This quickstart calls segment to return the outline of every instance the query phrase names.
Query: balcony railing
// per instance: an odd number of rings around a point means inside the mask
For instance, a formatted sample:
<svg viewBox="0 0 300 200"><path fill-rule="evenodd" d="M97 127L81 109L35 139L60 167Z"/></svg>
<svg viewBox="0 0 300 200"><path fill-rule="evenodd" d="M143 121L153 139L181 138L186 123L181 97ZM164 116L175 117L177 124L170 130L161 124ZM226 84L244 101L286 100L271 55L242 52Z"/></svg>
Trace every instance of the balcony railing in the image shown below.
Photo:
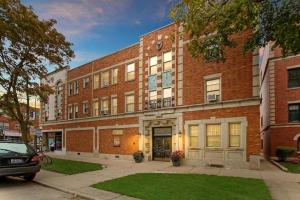
<svg viewBox="0 0 300 200"><path fill-rule="evenodd" d="M172 98L170 97L171 98L166 98L154 100L150 100L148 104L147 100L145 103L145 109L148 110L148 109L150 110L157 109L165 107L172 107L175 105L171 104L174 102Z"/></svg>

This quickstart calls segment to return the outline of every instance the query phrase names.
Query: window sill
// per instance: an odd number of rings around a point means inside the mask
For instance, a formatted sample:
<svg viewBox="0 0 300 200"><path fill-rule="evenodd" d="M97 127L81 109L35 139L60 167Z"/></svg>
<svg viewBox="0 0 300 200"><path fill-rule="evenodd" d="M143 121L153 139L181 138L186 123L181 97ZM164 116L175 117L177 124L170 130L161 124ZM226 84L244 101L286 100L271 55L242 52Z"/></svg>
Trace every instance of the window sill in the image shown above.
<svg viewBox="0 0 300 200"><path fill-rule="evenodd" d="M129 80L124 81L126 82L134 82L135 80L136 79L133 79Z"/></svg>
<svg viewBox="0 0 300 200"><path fill-rule="evenodd" d="M291 90L295 90L300 89L300 87L293 87L289 88L289 87L286 89Z"/></svg>
<svg viewBox="0 0 300 200"><path fill-rule="evenodd" d="M296 121L292 122L288 122L289 125L295 125L300 124L300 121Z"/></svg>
<svg viewBox="0 0 300 200"><path fill-rule="evenodd" d="M188 148L188 150L193 151L198 151L202 149L200 148Z"/></svg>

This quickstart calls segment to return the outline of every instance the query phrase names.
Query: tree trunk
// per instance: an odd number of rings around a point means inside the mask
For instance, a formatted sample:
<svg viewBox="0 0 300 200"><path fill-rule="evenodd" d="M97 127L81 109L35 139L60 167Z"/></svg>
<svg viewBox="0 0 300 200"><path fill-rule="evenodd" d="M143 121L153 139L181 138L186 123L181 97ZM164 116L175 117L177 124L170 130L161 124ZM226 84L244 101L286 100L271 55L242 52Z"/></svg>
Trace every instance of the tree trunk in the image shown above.
<svg viewBox="0 0 300 200"><path fill-rule="evenodd" d="M28 128L27 124L22 123L22 125L20 122L20 126L22 135L22 140L27 143L28 141Z"/></svg>

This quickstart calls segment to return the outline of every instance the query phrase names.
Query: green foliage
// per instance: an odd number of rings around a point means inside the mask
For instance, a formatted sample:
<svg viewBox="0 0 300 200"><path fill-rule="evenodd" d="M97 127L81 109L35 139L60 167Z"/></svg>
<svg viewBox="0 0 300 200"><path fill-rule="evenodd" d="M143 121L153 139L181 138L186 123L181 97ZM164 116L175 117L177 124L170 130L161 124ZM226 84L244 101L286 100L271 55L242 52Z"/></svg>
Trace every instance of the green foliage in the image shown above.
<svg viewBox="0 0 300 200"><path fill-rule="evenodd" d="M282 165L288 169L288 172L295 173L296 173L300 174L300 164L285 162L287 163L282 163Z"/></svg>
<svg viewBox="0 0 300 200"><path fill-rule="evenodd" d="M53 161L52 164L46 165L47 166L42 166L42 169L49 170L47 171L52 171L64 174L66 174L70 175L75 174L92 171L101 170L102 168L102 164L83 162L79 161L67 160L55 158L52 158Z"/></svg>
<svg viewBox="0 0 300 200"><path fill-rule="evenodd" d="M280 146L276 148L276 154L280 162L281 161L286 161L287 157L293 154L296 150L295 148Z"/></svg>
<svg viewBox="0 0 300 200"><path fill-rule="evenodd" d="M123 177L116 179L98 183L92 187L115 192L140 199L151 200L181 200L185 199L194 200L198 199L209 200L258 200L270 200L272 199L268 190L263 180L234 177L214 176L210 175L190 174L176 174L155 173L151 174L136 174Z"/></svg>
<svg viewBox="0 0 300 200"><path fill-rule="evenodd" d="M236 40L231 36L249 30L253 33L243 47L243 51L252 51L261 47L265 47L269 42L274 42L272 48L280 47L284 56L291 54L296 54L300 52L300 0L215 0L211 1L205 0L181 0L171 11L171 16L177 24L182 24L185 31L189 33L191 40L189 46L191 54L195 56L202 54L207 61L224 61L224 50L227 46L231 48L236 46Z"/></svg>
<svg viewBox="0 0 300 200"><path fill-rule="evenodd" d="M144 157L144 155L142 151L138 151L133 153L133 157L136 163L141 163L143 161Z"/></svg>
<svg viewBox="0 0 300 200"><path fill-rule="evenodd" d="M74 54L71 48L71 43L65 40L65 37L55 29L56 20L40 20L33 10L21 4L19 0L0 0L0 90L5 92L0 95L0 106L5 112L8 115L19 122L24 140L26 140L28 131L29 119L29 103L30 97L34 96L39 97L42 101L46 101L48 94L53 92L49 86L39 84L39 80L44 79L48 72L46 66L54 66L61 67L68 63Z"/></svg>

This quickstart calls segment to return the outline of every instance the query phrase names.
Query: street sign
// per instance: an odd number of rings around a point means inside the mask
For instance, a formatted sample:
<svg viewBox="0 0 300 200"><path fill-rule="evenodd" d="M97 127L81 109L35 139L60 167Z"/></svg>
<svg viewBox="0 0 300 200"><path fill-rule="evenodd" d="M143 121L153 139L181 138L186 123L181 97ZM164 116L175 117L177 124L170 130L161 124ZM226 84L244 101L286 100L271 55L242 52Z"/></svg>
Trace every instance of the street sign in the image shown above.
<svg viewBox="0 0 300 200"><path fill-rule="evenodd" d="M42 136L42 132L41 129L37 129L39 128L35 129L35 134L37 137L41 137Z"/></svg>

